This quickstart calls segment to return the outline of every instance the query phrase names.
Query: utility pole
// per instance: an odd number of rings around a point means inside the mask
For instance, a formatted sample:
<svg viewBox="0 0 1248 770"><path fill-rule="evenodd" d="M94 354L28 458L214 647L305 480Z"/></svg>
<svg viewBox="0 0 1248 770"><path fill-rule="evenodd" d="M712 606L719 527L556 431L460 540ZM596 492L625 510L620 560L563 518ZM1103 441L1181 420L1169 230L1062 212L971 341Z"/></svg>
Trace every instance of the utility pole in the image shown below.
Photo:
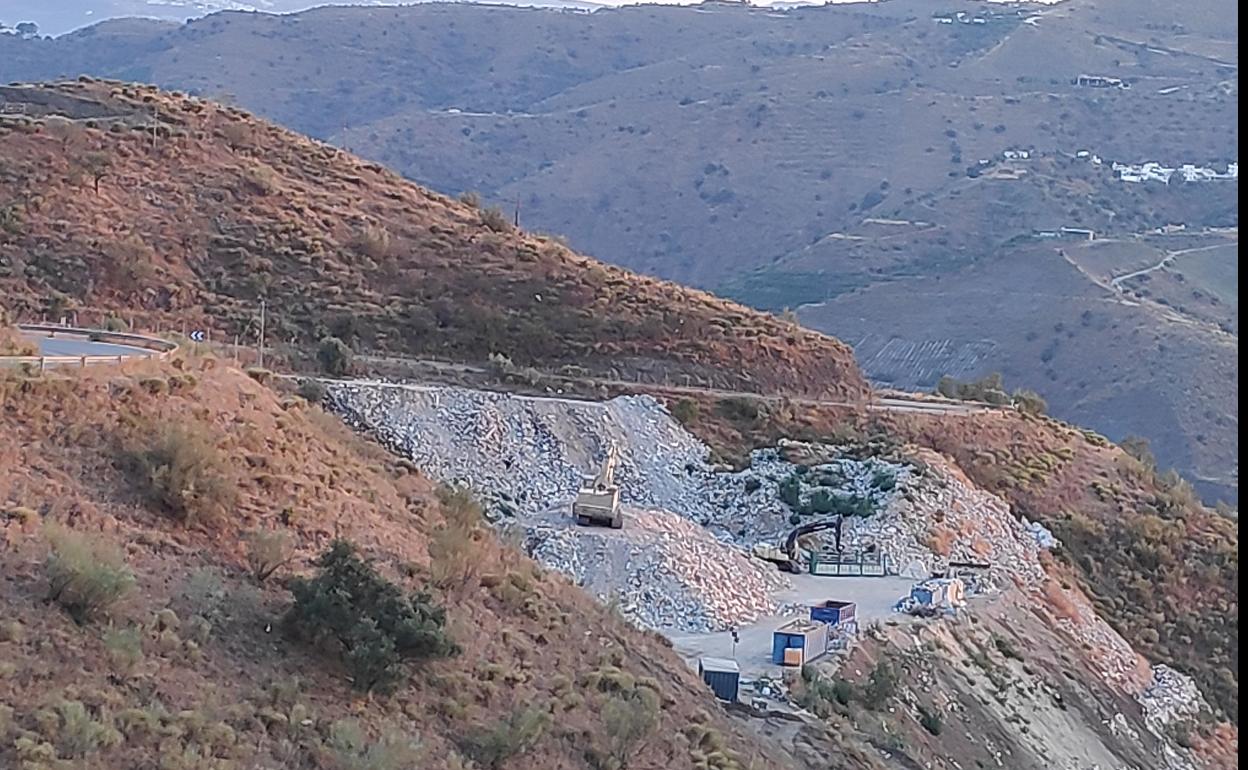
<svg viewBox="0 0 1248 770"><path fill-rule="evenodd" d="M264 347L265 337L266 315L266 300L262 298L260 301L260 328L258 348L258 366L263 369L264 363Z"/></svg>

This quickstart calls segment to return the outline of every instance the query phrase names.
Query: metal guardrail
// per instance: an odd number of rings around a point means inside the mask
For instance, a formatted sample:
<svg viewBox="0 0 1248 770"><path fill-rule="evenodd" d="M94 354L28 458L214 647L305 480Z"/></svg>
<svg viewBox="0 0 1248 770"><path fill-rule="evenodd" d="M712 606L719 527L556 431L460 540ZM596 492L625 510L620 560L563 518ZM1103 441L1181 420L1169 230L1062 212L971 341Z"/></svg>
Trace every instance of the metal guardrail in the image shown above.
<svg viewBox="0 0 1248 770"><path fill-rule="evenodd" d="M16 328L21 331L46 335L54 338L58 336L65 337L82 338L92 342L123 345L148 352L140 354L78 355L0 356L0 366L24 367L42 372L50 366L76 366L83 368L90 365L121 364L128 359L139 358L146 360L153 358L164 358L178 349L177 342L136 334L49 324L17 324Z"/></svg>

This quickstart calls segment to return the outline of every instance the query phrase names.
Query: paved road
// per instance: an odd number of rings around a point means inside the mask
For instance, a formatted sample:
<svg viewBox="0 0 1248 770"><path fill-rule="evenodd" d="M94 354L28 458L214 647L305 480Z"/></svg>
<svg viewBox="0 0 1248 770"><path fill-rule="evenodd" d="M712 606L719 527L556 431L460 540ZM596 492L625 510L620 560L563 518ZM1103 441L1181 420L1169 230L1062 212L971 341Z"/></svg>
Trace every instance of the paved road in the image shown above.
<svg viewBox="0 0 1248 770"><path fill-rule="evenodd" d="M39 344L39 354L45 356L149 356L153 351L141 348L111 343L95 342L83 338L65 337L51 337L33 334L22 335Z"/></svg>
<svg viewBox="0 0 1248 770"><path fill-rule="evenodd" d="M651 389L666 393L708 396L719 398L755 398L770 403L788 402L805 406L865 407L869 411L966 416L993 411L1001 411L1007 408L976 402L951 401L947 399L892 392L880 394L877 398L863 403L840 400L780 396L693 386L662 385L598 378L588 378L592 383L626 389ZM478 374L484 373L483 369L467 365L424 360L364 355L356 358L376 361L414 363L442 370ZM429 384L394 383L376 380L341 380L336 382L384 387L405 388L417 390L431 390L447 386L439 383ZM582 401L599 400L591 396L530 396L511 394L515 397L559 401ZM552 376L555 381L563 378Z"/></svg>

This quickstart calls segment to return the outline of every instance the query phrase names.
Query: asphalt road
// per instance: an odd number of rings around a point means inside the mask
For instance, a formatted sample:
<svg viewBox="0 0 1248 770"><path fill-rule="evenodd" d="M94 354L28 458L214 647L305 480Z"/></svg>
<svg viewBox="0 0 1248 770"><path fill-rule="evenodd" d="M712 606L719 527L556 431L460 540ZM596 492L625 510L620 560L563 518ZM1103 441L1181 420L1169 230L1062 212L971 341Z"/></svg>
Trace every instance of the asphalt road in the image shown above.
<svg viewBox="0 0 1248 770"><path fill-rule="evenodd" d="M54 337L34 332L26 332L22 335L39 346L39 354L43 356L106 356L141 357L153 355L153 350L120 344L91 341L83 337L71 336L58 336Z"/></svg>

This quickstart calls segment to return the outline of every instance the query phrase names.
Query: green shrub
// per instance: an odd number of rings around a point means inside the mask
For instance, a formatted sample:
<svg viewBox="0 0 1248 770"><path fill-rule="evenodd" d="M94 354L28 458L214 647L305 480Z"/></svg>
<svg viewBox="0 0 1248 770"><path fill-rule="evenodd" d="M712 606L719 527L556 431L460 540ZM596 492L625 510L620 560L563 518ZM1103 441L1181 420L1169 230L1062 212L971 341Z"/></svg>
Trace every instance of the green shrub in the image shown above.
<svg viewBox="0 0 1248 770"><path fill-rule="evenodd" d="M295 580L292 586L294 602L284 617L285 628L292 636L316 645L328 644L336 646L356 688L366 691L390 692L399 683L404 672L404 662L449 656L459 653L458 647L445 633L445 612L424 593L406 597L400 589L380 576L372 565L357 556L353 544L338 539L315 563L319 570L316 578Z"/></svg>
<svg viewBox="0 0 1248 770"><path fill-rule="evenodd" d="M927 732L934 736L939 736L943 729L943 720L941 716L938 712L927 709L920 705L918 708L920 715L919 722Z"/></svg>
<svg viewBox="0 0 1248 770"><path fill-rule="evenodd" d="M134 586L135 577L126 564L123 552L114 544L56 526L50 526L45 530L51 549L44 566L49 582L48 599L61 605L77 623L82 624L90 621L120 599Z"/></svg>
<svg viewBox="0 0 1248 770"><path fill-rule="evenodd" d="M671 416L682 425L687 426L696 421L699 415L699 405L694 401L690 399L680 399L671 405L670 410Z"/></svg>
<svg viewBox="0 0 1248 770"><path fill-rule="evenodd" d="M351 372L353 364L353 353L350 347L340 339L336 337L329 336L321 339L317 351L317 361L322 370L329 375L337 377L344 376Z"/></svg>
<svg viewBox="0 0 1248 770"><path fill-rule="evenodd" d="M124 740L122 734L113 727L111 717L103 713L100 720L96 721L83 703L76 701L62 701L50 715L49 726L54 725L55 735L51 736L56 746L58 756L71 758L84 756L93 752L100 748L116 746Z"/></svg>
<svg viewBox="0 0 1248 770"><path fill-rule="evenodd" d="M549 715L544 711L531 707L516 709L505 719L492 726L479 728L463 738L461 745L466 754L487 770L497 770L504 767L506 762L527 752L540 740L549 722Z"/></svg>
<svg viewBox="0 0 1248 770"><path fill-rule="evenodd" d="M1006 657L1021 661L1024 659L1022 655L1008 638L994 634L993 637L994 644L1001 653Z"/></svg>
<svg viewBox="0 0 1248 770"><path fill-rule="evenodd" d="M250 572L257 582L264 583L276 570L293 560L293 550L290 536L283 532L258 530L248 534L245 539L247 561Z"/></svg>
<svg viewBox="0 0 1248 770"><path fill-rule="evenodd" d="M660 709L660 697L654 689L636 686L631 692L612 695L608 697L600 712L600 717L607 740L603 755L614 763L617 768L625 768L630 757L634 756L657 726Z"/></svg>
<svg viewBox="0 0 1248 770"><path fill-rule="evenodd" d="M145 446L124 452L123 458L136 482L152 502L162 507L176 519L188 524L209 520L229 509L236 501L237 491L224 456L204 433L187 425L174 425L159 429Z"/></svg>
<svg viewBox="0 0 1248 770"><path fill-rule="evenodd" d="M314 379L305 379L300 382L296 392L301 397L311 403L319 404L323 401L327 393L327 389L325 385L319 381Z"/></svg>
<svg viewBox="0 0 1248 770"><path fill-rule="evenodd" d="M103 643L113 666L122 674L128 674L143 658L143 652L140 633L136 628L114 629L110 628L103 634Z"/></svg>
<svg viewBox="0 0 1248 770"><path fill-rule="evenodd" d="M800 507L801 488L801 484L800 480L796 474L791 474L782 481L778 486L778 493L779 499L791 508L795 510Z"/></svg>
<svg viewBox="0 0 1248 770"><path fill-rule="evenodd" d="M480 219L482 224L493 232L510 232L513 228L512 222L508 220L507 216L497 207L492 207L480 210Z"/></svg>
<svg viewBox="0 0 1248 770"><path fill-rule="evenodd" d="M1047 402L1038 394L1033 391L1024 389L1020 389L1015 391L1011 398L1013 405L1023 413L1035 416L1039 416L1047 413Z"/></svg>
<svg viewBox="0 0 1248 770"><path fill-rule="evenodd" d="M735 396L718 400L716 407L718 412L723 416L733 422L751 424L759 420L762 414L759 402L755 399L744 397Z"/></svg>
<svg viewBox="0 0 1248 770"><path fill-rule="evenodd" d="M861 689L865 705L874 710L879 710L895 695L898 681L897 676L891 664L886 661L880 661L872 671L866 685Z"/></svg>

